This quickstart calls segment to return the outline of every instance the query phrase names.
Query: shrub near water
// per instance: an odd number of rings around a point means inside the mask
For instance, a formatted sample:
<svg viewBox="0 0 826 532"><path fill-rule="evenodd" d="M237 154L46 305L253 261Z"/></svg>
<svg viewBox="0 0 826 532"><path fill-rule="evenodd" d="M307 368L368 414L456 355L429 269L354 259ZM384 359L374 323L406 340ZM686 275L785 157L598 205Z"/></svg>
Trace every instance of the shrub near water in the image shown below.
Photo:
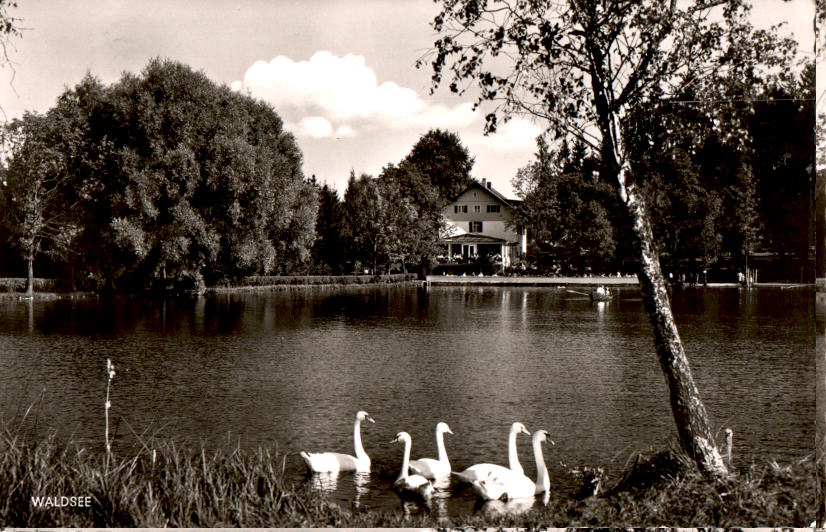
<svg viewBox="0 0 826 532"><path fill-rule="evenodd" d="M712 526L805 526L814 518L814 460L808 459L784 467L773 463L755 465L721 483L711 483L694 471L669 468L674 456L661 452L630 467L616 487L602 496L578 501L563 493L553 493L549 505L519 516L470 515L438 520L436 515L416 514L405 520L401 511L385 513L345 509L330 503L309 487L296 487L284 481L284 458L265 449L247 452L238 448L194 449L167 442L151 442L126 457L114 451L107 467L104 454L74 444L62 445L53 437L32 446L7 432L0 442L0 526L191 527L282 527L493 526L630 526L649 525ZM36 508L32 503L31 496L92 496L92 508ZM665 478L650 473L658 468L669 473Z"/></svg>
<svg viewBox="0 0 826 532"><path fill-rule="evenodd" d="M237 287L258 287L292 285L342 285L388 283L411 281L417 278L417 274L391 274L387 275L349 275L335 276L331 275L283 276L251 276L245 277L237 283Z"/></svg>

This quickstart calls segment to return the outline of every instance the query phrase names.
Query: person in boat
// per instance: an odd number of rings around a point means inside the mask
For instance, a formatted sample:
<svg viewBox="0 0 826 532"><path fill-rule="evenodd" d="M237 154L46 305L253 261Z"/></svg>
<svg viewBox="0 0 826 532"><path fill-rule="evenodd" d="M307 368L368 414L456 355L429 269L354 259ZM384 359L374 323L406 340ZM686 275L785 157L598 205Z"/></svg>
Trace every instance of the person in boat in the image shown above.
<svg viewBox="0 0 826 532"><path fill-rule="evenodd" d="M603 296L608 295L608 291L604 285L600 285L596 290L596 294L599 296Z"/></svg>

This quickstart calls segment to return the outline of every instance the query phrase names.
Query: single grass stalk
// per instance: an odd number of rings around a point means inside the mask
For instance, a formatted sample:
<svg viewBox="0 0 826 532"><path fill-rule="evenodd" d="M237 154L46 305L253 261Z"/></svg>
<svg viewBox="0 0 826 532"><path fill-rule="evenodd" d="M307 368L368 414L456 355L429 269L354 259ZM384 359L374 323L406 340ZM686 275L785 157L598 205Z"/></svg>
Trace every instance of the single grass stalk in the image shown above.
<svg viewBox="0 0 826 532"><path fill-rule="evenodd" d="M110 358L106 360L107 381L105 407L105 445L107 456L107 464L109 458L111 455L111 444L109 436L109 411L111 407L110 394L111 383L115 376L115 370Z"/></svg>

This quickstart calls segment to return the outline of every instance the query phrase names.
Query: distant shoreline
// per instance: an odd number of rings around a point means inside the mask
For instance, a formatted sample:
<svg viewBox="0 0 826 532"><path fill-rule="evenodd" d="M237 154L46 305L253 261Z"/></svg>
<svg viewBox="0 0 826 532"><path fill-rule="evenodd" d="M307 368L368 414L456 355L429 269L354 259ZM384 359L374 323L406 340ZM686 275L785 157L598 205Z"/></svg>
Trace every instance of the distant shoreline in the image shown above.
<svg viewBox="0 0 826 532"><path fill-rule="evenodd" d="M581 277L549 277L527 276L522 277L500 276L472 276L428 275L425 280L418 280L411 274L394 276L282 276L270 283L229 286L214 286L207 288L206 294L233 294L256 293L292 289L321 288L371 287L384 285L465 286L512 286L557 288L576 287L585 289L600 286L616 288L640 288L637 277L615 277L603 276ZM68 299L80 299L90 297L98 297L102 292L81 291L67 292L46 289L35 290L32 299L45 300ZM754 284L753 288L774 288L787 289L816 288L814 283L792 283L772 282ZM21 290L0 291L0 300L24 300L31 299ZM141 292L126 291L112 293L147 295L197 295L179 291L147 291ZM737 283L709 283L705 285L697 284L696 288L738 288ZM8 286L15 278L0 278L0 286Z"/></svg>

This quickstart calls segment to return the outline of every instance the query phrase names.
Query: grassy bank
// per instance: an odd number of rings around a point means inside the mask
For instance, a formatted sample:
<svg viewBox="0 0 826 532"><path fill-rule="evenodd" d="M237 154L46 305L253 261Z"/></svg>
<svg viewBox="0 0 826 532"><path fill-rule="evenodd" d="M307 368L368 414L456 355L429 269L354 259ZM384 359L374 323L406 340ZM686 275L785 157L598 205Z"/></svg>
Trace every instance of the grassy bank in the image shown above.
<svg viewBox="0 0 826 532"><path fill-rule="evenodd" d="M286 276L249 276L236 281L231 284L210 287L206 290L217 293L250 292L283 289L295 287L327 287L366 286L380 284L393 284L415 282L419 276L412 274L370 275L344 275L340 276L326 275ZM70 280L35 278L33 297L37 299L57 299L69 297L83 297L93 294L93 292L72 292ZM26 278L0 278L0 299L19 299L24 296ZM155 293L188 293L192 290L183 291L172 288L167 291L156 289Z"/></svg>
<svg viewBox="0 0 826 532"><path fill-rule="evenodd" d="M249 452L231 448L212 450L183 447L170 442L151 442L129 456L113 455L110 461L102 454L74 444L62 444L52 438L32 445L6 433L0 442L0 527L218 527L313 527L574 526L632 526L636 525L695 526L804 526L813 520L815 476L813 459L783 466L771 463L755 465L725 481L714 484L686 466L686 461L669 451L637 459L601 496L578 500L564 494L553 494L547 506L539 506L520 516L471 515L442 521L424 512L405 519L402 512L385 513L341 507L327 502L309 488L292 485L283 480L284 457L263 449ZM91 496L91 508L38 508L32 504L31 496Z"/></svg>
<svg viewBox="0 0 826 532"><path fill-rule="evenodd" d="M40 299L58 299L68 297L80 297L84 295L89 295L79 292L72 292L71 281L64 279L33 278L33 284L34 292L33 297ZM18 299L25 296L26 278L0 278L0 299Z"/></svg>

